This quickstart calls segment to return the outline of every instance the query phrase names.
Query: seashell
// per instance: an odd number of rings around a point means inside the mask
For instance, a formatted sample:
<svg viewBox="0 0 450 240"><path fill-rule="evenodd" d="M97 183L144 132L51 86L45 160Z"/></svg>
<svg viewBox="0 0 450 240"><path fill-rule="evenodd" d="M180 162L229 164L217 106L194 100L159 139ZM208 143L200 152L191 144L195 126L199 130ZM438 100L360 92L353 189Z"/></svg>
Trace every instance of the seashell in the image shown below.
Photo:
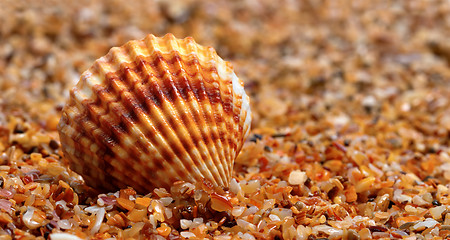
<svg viewBox="0 0 450 240"><path fill-rule="evenodd" d="M191 38L177 39L170 33L161 38L149 35L142 40L131 41L120 47L113 47L107 55L99 59L81 76L80 80L70 92L70 99L64 108L58 129L65 158L69 161L71 168L83 176L86 183L92 187L110 191L130 186L140 192L148 192L157 187L169 188L175 182L181 180L193 183L206 180L216 186L228 187L231 177L234 162L250 130L251 114L248 97L243 89L243 83L234 73L231 64L220 58L213 48L200 46Z"/></svg>

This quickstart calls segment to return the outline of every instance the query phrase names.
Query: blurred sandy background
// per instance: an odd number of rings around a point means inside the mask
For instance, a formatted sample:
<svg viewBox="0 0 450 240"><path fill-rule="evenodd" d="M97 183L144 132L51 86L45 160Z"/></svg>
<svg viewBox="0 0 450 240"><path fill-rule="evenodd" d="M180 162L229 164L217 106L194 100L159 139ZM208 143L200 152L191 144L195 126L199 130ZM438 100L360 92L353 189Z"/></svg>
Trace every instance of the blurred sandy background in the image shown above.
<svg viewBox="0 0 450 240"><path fill-rule="evenodd" d="M0 123L6 123L5 115L24 110L34 119L42 122L55 121L47 118L60 110L68 94L67 90L77 82L80 74L90 66L96 58L103 56L113 46L119 46L132 39L140 39L150 33L161 36L169 32L180 38L192 36L199 44L213 46L224 59L232 62L238 75L244 80L247 92L251 95L254 117L253 126L281 127L296 124L320 124L321 119L329 119L325 124L345 124L356 114L382 115L389 119L396 119L401 109L417 113L433 111L439 112L435 120L449 128L449 76L448 61L450 57L450 6L447 1L416 0L408 1L349 1L345 0L301 1L288 0L282 1L263 0L229 1L118 1L17 1L7 0L0 2Z"/></svg>

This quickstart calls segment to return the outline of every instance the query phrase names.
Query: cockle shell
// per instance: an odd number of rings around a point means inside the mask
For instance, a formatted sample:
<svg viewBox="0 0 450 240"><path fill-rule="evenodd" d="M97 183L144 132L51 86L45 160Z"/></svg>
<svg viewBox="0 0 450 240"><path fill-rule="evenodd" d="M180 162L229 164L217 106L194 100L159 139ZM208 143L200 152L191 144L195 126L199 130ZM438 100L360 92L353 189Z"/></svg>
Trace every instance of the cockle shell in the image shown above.
<svg viewBox="0 0 450 240"><path fill-rule="evenodd" d="M81 76L80 80L70 93L70 99L64 108L58 128L64 156L69 162L72 169L83 176L87 184L95 188L110 190L131 186L140 192L147 192L156 187L169 187L176 181L181 180L194 183L205 179L216 186L227 187L231 179L234 160L237 156L250 129L251 115L249 104L249 98L244 91L243 83L234 73L231 64L221 59L213 48L200 46L191 38L177 39L170 33L161 38L149 35L142 40L128 42L123 47L113 47L107 55L99 59Z"/></svg>

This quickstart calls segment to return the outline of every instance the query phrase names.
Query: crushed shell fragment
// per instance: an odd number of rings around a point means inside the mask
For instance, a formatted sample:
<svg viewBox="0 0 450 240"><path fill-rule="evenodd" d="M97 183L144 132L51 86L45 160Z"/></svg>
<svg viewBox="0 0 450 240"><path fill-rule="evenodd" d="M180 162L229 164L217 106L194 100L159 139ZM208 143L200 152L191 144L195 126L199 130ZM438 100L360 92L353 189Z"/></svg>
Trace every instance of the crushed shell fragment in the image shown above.
<svg viewBox="0 0 450 240"><path fill-rule="evenodd" d="M69 160L71 168L83 176L88 185L107 190L113 190L130 186L141 192L151 191L155 187L169 187L176 181L182 180L193 183L206 179L216 186L228 187L231 177L234 160L237 156L250 129L251 115L249 104L249 98L244 91L243 83L234 73L231 64L221 59L213 48L200 46L192 38L176 39L171 33L161 38L149 35L142 40L128 42L123 47L113 47L107 55L97 60L90 69L83 73L80 80L70 93L70 98L64 109L58 128L65 157Z"/></svg>

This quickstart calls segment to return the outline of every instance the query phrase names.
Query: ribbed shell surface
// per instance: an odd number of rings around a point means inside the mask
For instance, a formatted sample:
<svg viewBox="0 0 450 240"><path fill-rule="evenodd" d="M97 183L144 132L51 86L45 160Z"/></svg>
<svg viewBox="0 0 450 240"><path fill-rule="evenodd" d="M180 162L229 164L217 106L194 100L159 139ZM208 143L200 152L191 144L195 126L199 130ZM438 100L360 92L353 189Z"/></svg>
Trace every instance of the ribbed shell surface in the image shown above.
<svg viewBox="0 0 450 240"><path fill-rule="evenodd" d="M211 47L203 47L195 43L192 38L178 39L169 34L161 38L150 35L142 40L128 42L125 46L112 48L107 55L97 60L91 68L82 74L80 80L70 93L70 99L64 109L58 128L65 157L69 160L71 168L83 176L89 186L106 190L111 190L131 186L140 192L147 192L156 187L169 187L177 180L196 182L206 179L217 186L228 186L232 173L234 160L237 156L250 129L250 115L249 98L244 91L243 83L235 74L230 64L221 59Z"/></svg>

